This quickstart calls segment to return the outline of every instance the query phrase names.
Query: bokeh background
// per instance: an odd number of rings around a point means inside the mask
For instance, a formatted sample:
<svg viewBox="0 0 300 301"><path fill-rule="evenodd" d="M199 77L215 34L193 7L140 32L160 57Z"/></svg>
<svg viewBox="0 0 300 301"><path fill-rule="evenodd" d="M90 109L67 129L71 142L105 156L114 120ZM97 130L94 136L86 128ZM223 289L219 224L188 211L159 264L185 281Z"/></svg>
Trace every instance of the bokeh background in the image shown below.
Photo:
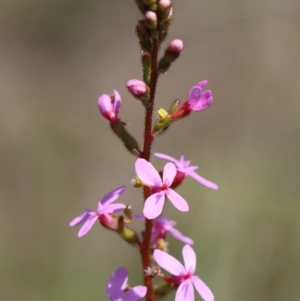
<svg viewBox="0 0 300 301"><path fill-rule="evenodd" d="M143 113L142 106L126 92L125 83L130 78L142 78L138 44L134 34L135 25L140 16L133 1L103 0L72 1L0 0L0 198L0 299L10 301L105 300L105 284L112 271L123 264L128 268L132 285L140 284L141 270L140 260L135 249L124 243L116 236L97 226L83 238L77 239L77 229L68 227L68 221L86 208L95 208L97 199L117 186L127 184L134 175L134 157L125 151L119 140L111 134L106 120L101 117L97 108L98 95L117 89L123 96L122 119L130 123L132 132L141 142ZM195 114L173 125L167 134L157 139L153 149L177 157L183 154L199 167L201 175L219 184L219 191L211 191L189 179L178 191L190 202L191 212L182 215L168 204L166 208L170 218L178 221L178 229L195 240L195 249L198 255L197 274L211 287L218 301L260 301L299 300L300 288L300 77L300 2L296 0L184 0L174 0L175 18L168 39L179 38L186 44L182 56L160 80L157 95L157 108L166 106L176 98L185 100L190 87L206 78L214 96L214 104L209 110ZM122 200L133 205L138 213L141 209L141 191L129 186ZM180 259L182 244L170 238L170 251ZM161 168L165 162L154 158L156 168ZM174 300L173 294L165 300Z"/></svg>

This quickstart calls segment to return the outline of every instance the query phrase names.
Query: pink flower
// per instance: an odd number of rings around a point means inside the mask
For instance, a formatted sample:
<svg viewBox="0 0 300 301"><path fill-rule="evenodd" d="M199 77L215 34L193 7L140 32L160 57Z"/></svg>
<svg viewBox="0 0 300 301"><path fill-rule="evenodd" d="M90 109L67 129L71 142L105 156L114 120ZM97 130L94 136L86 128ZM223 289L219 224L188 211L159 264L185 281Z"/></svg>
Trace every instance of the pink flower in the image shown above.
<svg viewBox="0 0 300 301"><path fill-rule="evenodd" d="M101 223L103 223L107 228L115 226L115 221L111 214L118 212L126 208L126 205L120 203L114 204L110 204L113 202L123 193L126 188L125 186L121 186L107 194L102 199L98 201L98 206L97 211L93 211L90 209L86 209L83 214L77 217L70 221L69 225L73 227L78 225L83 224L78 233L78 237L84 236L91 228L95 222L99 219Z"/></svg>
<svg viewBox="0 0 300 301"><path fill-rule="evenodd" d="M199 183L211 189L216 190L218 189L218 185L198 175L195 171L195 170L199 168L199 166L190 166L191 161L190 160L186 160L185 161L184 156L181 156L179 160L165 154L159 153L155 153L154 155L159 158L161 158L172 162L176 165L177 172L176 176L172 185L172 189L178 186L183 181L185 177L189 176Z"/></svg>
<svg viewBox="0 0 300 301"><path fill-rule="evenodd" d="M156 245L156 242L161 238L165 240L168 233L170 233L173 237L186 244L188 244L193 245L194 243L192 239L184 235L178 230L174 227L177 223L176 221L170 220L165 216L163 216L156 219L153 228L152 237L152 241L153 245ZM132 216L136 219L141 220L145 220L145 217L142 215L136 215Z"/></svg>
<svg viewBox="0 0 300 301"><path fill-rule="evenodd" d="M98 107L100 112L104 118L108 119L111 123L115 122L118 118L118 115L122 102L120 94L115 90L113 90L114 92L114 97L109 96L108 94L104 94L99 97L98 102Z"/></svg>
<svg viewBox="0 0 300 301"><path fill-rule="evenodd" d="M186 201L176 192L172 189L170 187L176 175L176 166L172 163L167 163L164 168L163 173L162 180L159 174L155 169L152 164L144 159L138 158L135 164L136 173L138 177L143 183L151 188L152 195L148 197L145 203L143 211L145 217L149 219L153 219L157 217L162 213L165 201L166 195L173 205L180 211L185 212L189 210L189 207Z"/></svg>
<svg viewBox="0 0 300 301"><path fill-rule="evenodd" d="M206 86L208 81L206 80L200 82L195 86L193 86L189 92L187 103L188 108L193 111L201 111L206 109L212 105L213 99L211 91L207 90L203 92L202 93L202 89Z"/></svg>
<svg viewBox="0 0 300 301"><path fill-rule="evenodd" d="M124 293L123 293L125 289L128 289L127 285L128 279L128 273L125 267L120 267L113 273L108 281L106 290L107 294L107 295L111 301L137 301L144 297L146 295L147 289L145 286L136 286L132 288L131 288Z"/></svg>
<svg viewBox="0 0 300 301"><path fill-rule="evenodd" d="M184 261L184 265L181 264L177 259L165 252L158 249L155 250L153 255L156 262L160 266L167 271L174 275L170 280L173 284L178 285L177 293L176 291L175 301L195 301L193 286L202 298L206 301L214 301L214 295L208 287L199 277L194 275L196 268L196 255L194 251L191 246L185 245L182 250L182 253Z"/></svg>

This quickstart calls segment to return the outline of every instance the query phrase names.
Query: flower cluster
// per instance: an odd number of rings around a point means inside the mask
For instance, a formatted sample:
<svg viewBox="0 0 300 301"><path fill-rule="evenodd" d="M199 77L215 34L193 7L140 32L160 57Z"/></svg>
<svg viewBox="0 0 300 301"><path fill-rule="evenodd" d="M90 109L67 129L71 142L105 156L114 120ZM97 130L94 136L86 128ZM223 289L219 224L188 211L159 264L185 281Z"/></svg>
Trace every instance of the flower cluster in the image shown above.
<svg viewBox="0 0 300 301"><path fill-rule="evenodd" d="M145 110L144 137L143 150L139 145L136 138L127 130L127 123L121 120L120 115L122 99L119 93L115 89L112 95L104 94L99 97L98 106L101 115L109 121L110 128L121 140L128 151L135 156L135 178L132 182L132 186L143 189L143 214L134 213L133 208L118 200L123 196L126 186L121 186L112 190L99 200L95 211L91 209L85 209L83 213L70 221L69 226L81 226L78 233L79 238L87 234L97 221L102 226L116 233L124 240L139 250L143 265L143 271L144 285L132 287L128 286L128 273L125 267L118 267L108 280L106 291L108 298L112 301L137 301L143 298L147 301L154 301L159 300L169 294L172 290L176 290L175 301L194 301L194 287L204 301L214 301L214 296L206 284L195 274L196 268L196 255L191 245L195 244L191 238L182 234L179 230L175 228L176 222L168 219L167 215L162 215L167 199L179 212L187 212L191 209L189 202L175 190L189 177L205 187L214 190L218 190L218 185L200 176L196 171L200 167L193 165L182 156L178 159L162 153L153 153L156 157L168 161L162 171L157 170L150 161L152 143L158 135L166 132L174 122L180 120L193 112L200 112L210 107L213 101L212 92L208 90L202 91L208 82L204 79L190 89L187 100L181 104L179 100L171 102L169 109L158 108L156 121L152 126L152 116L156 86L159 76L165 74L179 57L183 49L183 42L178 39L171 41L167 46L162 57L158 58L160 46L166 38L170 24L173 19L173 5L171 0L134 0L143 17L137 22L136 31L141 50L141 58L143 69L143 80L131 79L127 82L126 86L131 95L143 105ZM182 250L184 265L169 254L167 238L168 234L185 244ZM141 234L129 227L133 218L144 223L145 227ZM161 283L154 287L152 280L155 277L161 279ZM170 272L170 276L165 275L160 268Z"/></svg>

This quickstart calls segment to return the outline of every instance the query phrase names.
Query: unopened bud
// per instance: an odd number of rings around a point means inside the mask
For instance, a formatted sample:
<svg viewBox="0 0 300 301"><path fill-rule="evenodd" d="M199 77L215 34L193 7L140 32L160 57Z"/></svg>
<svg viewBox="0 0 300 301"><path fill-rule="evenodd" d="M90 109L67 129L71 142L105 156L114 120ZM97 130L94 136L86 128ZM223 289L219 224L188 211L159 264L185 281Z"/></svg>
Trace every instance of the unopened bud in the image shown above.
<svg viewBox="0 0 300 301"><path fill-rule="evenodd" d="M159 0L158 5L159 10L162 11L162 12L167 10L170 9L170 8L172 4L171 0Z"/></svg>
<svg viewBox="0 0 300 301"><path fill-rule="evenodd" d="M148 30L145 24L145 21L143 20L139 20L136 27L136 31L139 38L141 40L149 39L149 35Z"/></svg>
<svg viewBox="0 0 300 301"><path fill-rule="evenodd" d="M157 27L157 16L155 12L151 11L147 11L145 15L145 22L146 26L150 29L156 29Z"/></svg>
<svg viewBox="0 0 300 301"><path fill-rule="evenodd" d="M183 49L183 44L182 40L176 39L170 43L165 51L166 51L166 55L170 56L168 57L170 58L168 59L173 61L178 58L180 54Z"/></svg>
<svg viewBox="0 0 300 301"><path fill-rule="evenodd" d="M183 49L183 43L181 40L177 39L176 39L172 41L165 50L165 53L163 57L159 63L159 72L162 73L166 72L170 67L172 62L173 62L180 56L181 52Z"/></svg>
<svg viewBox="0 0 300 301"><path fill-rule="evenodd" d="M127 82L126 86L130 93L135 97L140 98L147 95L148 89L147 85L142 81L136 79L132 79Z"/></svg>

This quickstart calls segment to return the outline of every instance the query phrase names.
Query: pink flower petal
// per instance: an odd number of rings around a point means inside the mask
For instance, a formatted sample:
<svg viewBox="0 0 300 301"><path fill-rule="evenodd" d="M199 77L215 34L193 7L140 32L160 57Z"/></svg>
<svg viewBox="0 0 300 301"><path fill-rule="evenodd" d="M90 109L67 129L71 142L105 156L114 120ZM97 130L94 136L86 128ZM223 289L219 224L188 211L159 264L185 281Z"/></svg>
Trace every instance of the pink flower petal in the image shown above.
<svg viewBox="0 0 300 301"><path fill-rule="evenodd" d="M185 199L180 196L177 192L169 188L166 194L168 198L174 206L174 207L180 211L185 212L189 210L189 206Z"/></svg>
<svg viewBox="0 0 300 301"><path fill-rule="evenodd" d="M176 167L173 163L169 162L164 166L163 175L163 183L168 184L166 185L171 186L172 183L175 177L177 172Z"/></svg>
<svg viewBox="0 0 300 301"><path fill-rule="evenodd" d="M102 204L109 204L113 202L125 191L126 187L127 186L122 186L115 189L104 196L101 201Z"/></svg>
<svg viewBox="0 0 300 301"><path fill-rule="evenodd" d="M196 173L194 172L190 172L189 175L191 177L196 181L201 184L211 189L216 190L219 188L218 185L200 176Z"/></svg>
<svg viewBox="0 0 300 301"><path fill-rule="evenodd" d="M123 295L121 300L124 301L138 301L145 296L147 291L147 287L143 286L137 286L132 288Z"/></svg>
<svg viewBox="0 0 300 301"><path fill-rule="evenodd" d="M172 228L168 230L173 237L177 239L186 244L188 244L193 245L194 243L192 239L188 237L183 235L180 231L174 228Z"/></svg>
<svg viewBox="0 0 300 301"><path fill-rule="evenodd" d="M203 89L207 84L209 82L206 80L204 80L200 82L195 86L198 86Z"/></svg>
<svg viewBox="0 0 300 301"><path fill-rule="evenodd" d="M198 101L191 105L191 109L194 111L201 111L206 109L212 105L213 99L211 91L208 90L203 93Z"/></svg>
<svg viewBox="0 0 300 301"><path fill-rule="evenodd" d="M98 105L99 109L102 114L102 115L106 115L107 112L111 112L113 109L111 99L109 95L107 94L103 94L103 95L99 97L98 101Z"/></svg>
<svg viewBox="0 0 300 301"><path fill-rule="evenodd" d="M90 216L90 215L88 211L85 211L84 213L77 217L76 217L69 222L69 226L76 226L80 224L85 222Z"/></svg>
<svg viewBox="0 0 300 301"><path fill-rule="evenodd" d="M183 260L184 258L184 264L186 271L192 274L194 274L196 267L196 255L194 251L190 246L191 245L185 245L182 250Z"/></svg>
<svg viewBox="0 0 300 301"><path fill-rule="evenodd" d="M115 213L121 211L126 208L126 205L124 204L119 203L115 204L111 204L103 206L102 211L101 209L101 213L99 211L99 214L105 214Z"/></svg>
<svg viewBox="0 0 300 301"><path fill-rule="evenodd" d="M193 284L195 288L202 298L206 301L214 301L214 296L210 289L209 288L199 277L193 276L192 279Z"/></svg>
<svg viewBox="0 0 300 301"><path fill-rule="evenodd" d="M149 196L145 202L143 212L144 216L149 219L153 219L157 217L162 213L165 201L165 196L163 192L158 192L160 193L155 193L150 196L150 198Z"/></svg>
<svg viewBox="0 0 300 301"><path fill-rule="evenodd" d="M114 94L114 97L113 110L116 114L116 116L119 112L121 105L121 97L119 93L115 90L113 90Z"/></svg>
<svg viewBox="0 0 300 301"><path fill-rule="evenodd" d="M78 233L78 237L82 237L83 236L90 230L93 225L97 220L98 219L98 215L91 217L85 222L81 228Z"/></svg>
<svg viewBox="0 0 300 301"><path fill-rule="evenodd" d="M155 155L156 157L171 161L172 162L177 163L178 161L178 160L170 156L160 153L154 153L154 157Z"/></svg>
<svg viewBox="0 0 300 301"><path fill-rule="evenodd" d="M193 286L191 282L192 281L183 281L185 282L181 283L177 290L175 298L175 301L194 301L195 299Z"/></svg>
<svg viewBox="0 0 300 301"><path fill-rule="evenodd" d="M173 275L178 276L185 274L185 269L183 265L175 258L167 253L158 249L155 249L153 254L154 258L158 265Z"/></svg>
<svg viewBox="0 0 300 301"><path fill-rule="evenodd" d="M140 158L135 162L135 167L136 173L139 179L145 184L152 187L155 186L159 187L162 185L162 181L160 176L159 174L150 162L149 162L144 159Z"/></svg>

